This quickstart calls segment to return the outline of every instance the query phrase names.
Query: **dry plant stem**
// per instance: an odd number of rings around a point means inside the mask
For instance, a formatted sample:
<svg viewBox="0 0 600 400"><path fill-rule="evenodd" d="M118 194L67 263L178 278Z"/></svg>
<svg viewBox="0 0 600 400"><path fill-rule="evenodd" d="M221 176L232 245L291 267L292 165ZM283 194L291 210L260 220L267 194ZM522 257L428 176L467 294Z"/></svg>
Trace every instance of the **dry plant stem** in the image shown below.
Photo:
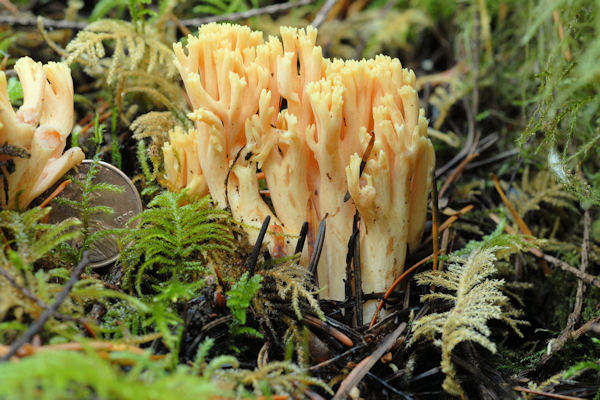
<svg viewBox="0 0 600 400"><path fill-rule="evenodd" d="M333 8L339 0L327 0L326 2L321 8L313 20L311 24L313 27L318 28L325 21L328 15Z"/></svg>
<svg viewBox="0 0 600 400"><path fill-rule="evenodd" d="M579 279L576 295L576 299L573 311L568 318L566 327L561 337L574 329L576 323L580 316L583 303L583 297L585 290L584 282ZM581 262L579 270L585 274L589 261L588 250L589 252L589 239L591 220L589 210L586 210L584 214L584 223L583 240L581 254Z"/></svg>
<svg viewBox="0 0 600 400"><path fill-rule="evenodd" d="M535 256L544 260L566 271L571 273L581 280L588 284L590 284L600 288L600 280L596 277L590 274L584 272L557 258L553 256L542 253L539 249L535 248L531 248L527 251ZM496 214L490 213L489 216L494 222L499 223L500 219ZM514 234L516 233L514 229L507 225L505 228L506 232L510 234Z"/></svg>
<svg viewBox="0 0 600 400"><path fill-rule="evenodd" d="M439 197L442 198L452 182L458 178L471 161L479 156L479 153L472 153L467 156L453 171L446 180L443 185L439 192Z"/></svg>
<svg viewBox="0 0 600 400"><path fill-rule="evenodd" d="M442 232L450 227L460 216L465 214L471 210L472 210L474 206L472 205L467 205L453 215L446 219L439 227L439 232ZM432 236L429 236L427 239L423 240L421 244L421 248L425 245L432 241Z"/></svg>
<svg viewBox="0 0 600 400"><path fill-rule="evenodd" d="M599 288L600 288L600 280L596 277L590 274L584 272L555 257L543 253L543 259L548 262L560 268L573 274L578 278L588 284L591 284Z"/></svg>
<svg viewBox="0 0 600 400"><path fill-rule="evenodd" d="M254 246L248 262L247 268L250 278L254 273L255 269L262 245L268 226L270 222L270 216L267 216L264 221Z"/></svg>
<svg viewBox="0 0 600 400"><path fill-rule="evenodd" d="M573 331L576 324L580 317L583 304L583 296L586 288L584 285L584 281L580 279L578 283L574 307L572 312L569 314L566 325L557 339L552 344L552 350L555 351L563 347ZM589 252L589 236L591 221L589 210L586 210L584 214L584 223L583 240L581 254L581 264L579 270L584 274L589 262L588 250Z"/></svg>
<svg viewBox="0 0 600 400"><path fill-rule="evenodd" d="M445 230L442 236L441 247L440 245L439 254L444 256L447 252L449 242L450 234L450 230L446 229L448 230ZM444 264L443 260L439 260L439 265L438 263L437 269L441 271L443 270L443 264Z"/></svg>
<svg viewBox="0 0 600 400"><path fill-rule="evenodd" d="M79 263L73 271L68 282L65 285L62 291L57 296L55 300L44 312L36 322L32 324L26 332L12 344L8 352L0 358L0 361L6 361L16 354L20 347L31 340L43 327L47 320L57 311L59 307L69 294L77 281L78 281L83 270L89 264L88 253L86 250L83 254Z"/></svg>
<svg viewBox="0 0 600 400"><path fill-rule="evenodd" d="M320 223L313 251L307 269L309 274L314 277L320 258L323 247L325 237L326 229L326 222L327 216L326 214Z"/></svg>
<svg viewBox="0 0 600 400"><path fill-rule="evenodd" d="M384 339L382 344L370 355L363 359L350 373L342 382L338 390L332 400L339 400L346 399L351 391L364 377L377 362L389 349L397 340L406 328L407 324L403 322L390 334Z"/></svg>
<svg viewBox="0 0 600 400"><path fill-rule="evenodd" d="M73 181L69 179L61 183L40 205L40 209L45 207L57 196Z"/></svg>
<svg viewBox="0 0 600 400"><path fill-rule="evenodd" d="M353 354L364 347L366 346L364 345L358 345L336 356L322 362L318 364L312 366L307 370L312 371L316 371L320 369L330 365L341 359L349 356Z"/></svg>
<svg viewBox="0 0 600 400"><path fill-rule="evenodd" d="M356 302L355 306L356 320L356 325L359 327L363 325L363 314L362 283L361 274L360 251L360 239L358 231L356 232L353 253L353 265L355 284L355 296Z"/></svg>
<svg viewBox="0 0 600 400"><path fill-rule="evenodd" d="M118 343L99 341L93 341L84 343L76 342L72 342L46 345L44 346L34 346L30 344L23 345L18 353L19 357L24 357L33 355L40 352L49 351L83 351L86 349L91 349L99 351L120 352L126 351L135 354L141 355L145 354L146 350L134 345L127 343ZM8 346L0 346L0 355L5 355L9 348ZM151 355L150 358L156 360L164 358L164 355ZM156 336L151 336L151 340L155 340Z"/></svg>
<svg viewBox="0 0 600 400"><path fill-rule="evenodd" d="M536 366L527 370L523 371L518 375L525 376L534 369L538 369L547 363L564 345L568 339L576 340L582 335L592 330L595 325L600 322L600 315L591 319L584 324L578 329L574 331L567 336L565 341L559 343L557 339L556 343L552 347L552 352L545 354L539 361Z"/></svg>
<svg viewBox="0 0 600 400"><path fill-rule="evenodd" d="M514 207L510 202L504 193L495 174L492 173L493 182L495 187L503 202L515 220L520 229L522 233L530 236L534 236L524 221L519 215ZM541 260L541 266L545 275L551 274L549 268L547 264L544 260Z"/></svg>
<svg viewBox="0 0 600 400"><path fill-rule="evenodd" d="M18 8L14 5L12 4L10 0L0 0L0 4L10 12L14 15L18 14Z"/></svg>
<svg viewBox="0 0 600 400"><path fill-rule="evenodd" d="M349 347L353 347L354 345L353 341L346 335L334 327L324 322L317 318L310 315L306 315L302 318L306 323L327 333L333 337L341 343Z"/></svg>
<svg viewBox="0 0 600 400"><path fill-rule="evenodd" d="M481 167L485 165L491 164L501 160L507 158L517 155L521 151L517 148L515 148L498 154L494 156L478 161L478 162L471 163L464 169L469 170Z"/></svg>
<svg viewBox="0 0 600 400"><path fill-rule="evenodd" d="M196 27L210 22L231 21L250 18L261 15L279 13L298 7L308 5L315 2L315 0L300 0L296 1L291 1L280 4L275 4L242 12L215 16L189 19L179 21L182 26L187 26ZM61 20L55 20L39 17L26 17L3 15L0 18L0 24L7 24L13 26L34 26L38 24L38 18L42 18L45 26L55 29L68 29L81 30L87 27L89 23L84 21L80 22ZM173 23L171 20L167 22Z"/></svg>
<svg viewBox="0 0 600 400"><path fill-rule="evenodd" d="M186 27L186 26L182 24L180 19L171 12L169 14L169 20L173 22L184 36L188 36L189 35L193 33Z"/></svg>
<svg viewBox="0 0 600 400"><path fill-rule="evenodd" d="M68 54L64 48L59 45L48 36L44 27L44 19L41 17L37 17L37 24L38 30L40 34L44 40L48 45L51 48L58 54L62 57L67 58Z"/></svg>
<svg viewBox="0 0 600 400"><path fill-rule="evenodd" d="M553 399L570 400L583 400L582 398L578 397L568 396L551 393L544 392L530 389L520 386L515 386L514 385L513 390L520 392L532 394L539 396L543 396L544 397Z"/></svg>
<svg viewBox="0 0 600 400"><path fill-rule="evenodd" d="M562 42L564 38L564 27L562 22L560 19L560 15L558 11L554 10L552 13L554 22L557 24L557 30L559 37L559 38ZM564 52L564 56L565 60L570 61L571 61L571 53L568 44L567 44Z"/></svg>
<svg viewBox="0 0 600 400"><path fill-rule="evenodd" d="M437 184L436 180L435 169L432 169L431 173L432 177L432 199L431 197L432 205L432 227L433 249L433 269L436 270L438 263L439 241L439 209L438 205L439 195L437 189Z"/></svg>
<svg viewBox="0 0 600 400"><path fill-rule="evenodd" d="M402 281L405 278L416 269L433 258L433 254L423 259L418 262L408 269L403 272L390 287L386 292L383 297L380 301L370 323L369 328L372 328L375 324L380 311L383 307L385 300L390 296L393 291Z"/></svg>
<svg viewBox="0 0 600 400"><path fill-rule="evenodd" d="M49 308L47 304L34 294L27 288L22 286L17 282L14 279L7 271L0 267L0 274L16 289L24 296L31 300L35 303L40 307L45 309ZM58 312L54 312L52 316L58 319L63 320L77 321L77 319L67 315Z"/></svg>

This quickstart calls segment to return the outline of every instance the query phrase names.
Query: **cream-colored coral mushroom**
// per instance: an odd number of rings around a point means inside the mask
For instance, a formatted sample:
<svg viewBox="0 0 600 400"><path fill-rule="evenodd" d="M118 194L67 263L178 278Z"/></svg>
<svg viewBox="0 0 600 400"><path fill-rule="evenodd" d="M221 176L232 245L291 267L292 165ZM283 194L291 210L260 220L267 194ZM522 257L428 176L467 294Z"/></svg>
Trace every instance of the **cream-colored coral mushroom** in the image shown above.
<svg viewBox="0 0 600 400"><path fill-rule="evenodd" d="M365 293L386 291L403 269L407 246L413 248L420 239L425 219L427 194L430 182L430 173L434 159L433 149L427 137L427 122L419 108L414 76L410 71L402 70L400 64L386 58L379 58L375 67L377 94L373 111L373 118L375 142L363 173L360 177L361 158L355 153L346 169L349 191L361 216L360 245L362 277L362 288ZM370 316L376 308L374 301L365 305L365 313Z"/></svg>
<svg viewBox="0 0 600 400"><path fill-rule="evenodd" d="M199 162L210 192L217 205L231 208L234 217L256 228L248 231L254 238L262 221L267 216L286 233L297 234L304 220L310 222L309 247L313 241L319 221L327 217L327 230L324 249L318 267L318 279L323 297L339 300L345 299L346 255L355 213L360 215L360 240L363 292L384 292L403 269L407 248L414 248L420 239L426 217L427 197L434 157L431 143L427 138L427 122L419 106L413 72L402 68L398 60L382 56L373 60L347 61L324 59L320 46L315 46L317 31L310 27L305 29L281 28L282 42L272 37L264 41L261 34L241 26L209 24L200 28L198 37L189 36L185 52L182 45L174 46L178 65L194 112L190 116L196 123ZM262 200L257 172L260 167L269 190L272 207ZM362 176L359 166L373 135L374 144ZM174 157L168 146L165 159ZM369 303L364 310L369 313L373 306ZM290 243L282 250L290 252ZM269 249L275 250L272 240ZM351 198L345 201L347 191Z"/></svg>
<svg viewBox="0 0 600 400"><path fill-rule="evenodd" d="M165 180L170 189L177 191L183 189L187 189L192 193L201 196L208 194L208 187L202 171L198 154L198 132L193 129L186 132L179 125L168 132L169 142L165 143L162 149L163 153L165 176Z"/></svg>
<svg viewBox="0 0 600 400"><path fill-rule="evenodd" d="M275 39L265 43L260 32L253 32L249 28L235 25L208 24L201 27L197 37L189 36L185 52L180 43L175 45L176 64L183 79L194 112L190 116L195 122L199 136L198 153L203 174L214 201L220 208L230 206L233 216L248 226L260 226L265 216L270 215L274 224L281 224L260 196L256 172L256 162L247 160L252 156L245 147L246 143L245 124L259 110L259 101L264 89L271 88L270 92L276 91L275 76L272 72L277 54L282 53L281 44ZM250 241L256 237L258 230L249 229ZM278 104L279 99L277 95L272 105Z"/></svg>
<svg viewBox="0 0 600 400"><path fill-rule="evenodd" d="M28 158L13 157L14 172L10 173L5 168L3 173L8 189L7 194L1 186L0 200L3 208L26 208L30 202L53 184L70 169L81 162L85 156L79 147L74 147L63 153L67 137L71 131L74 120L73 97L73 84L68 66L63 63L50 63L43 65L27 57L18 60L14 65L23 89L23 104L16 113L13 109L8 96L6 75L0 71L0 142L18 147L30 154ZM8 156L2 156L5 162Z"/></svg>

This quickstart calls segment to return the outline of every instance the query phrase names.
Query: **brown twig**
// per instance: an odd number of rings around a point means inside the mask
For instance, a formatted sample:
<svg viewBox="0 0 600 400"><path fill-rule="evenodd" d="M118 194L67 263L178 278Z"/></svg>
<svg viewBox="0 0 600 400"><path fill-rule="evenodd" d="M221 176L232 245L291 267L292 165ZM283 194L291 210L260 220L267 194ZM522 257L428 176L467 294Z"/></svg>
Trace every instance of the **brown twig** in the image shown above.
<svg viewBox="0 0 600 400"><path fill-rule="evenodd" d="M439 232L442 232L449 228L460 216L465 214L474 208L474 206L470 204L464 207L453 215L451 216L442 223L439 227ZM421 246L422 246L428 243L432 240L432 236L429 236L429 237L422 241Z"/></svg>
<svg viewBox="0 0 600 400"><path fill-rule="evenodd" d="M437 185L435 172L434 168L431 172L432 178L432 194L431 198L432 204L432 228L433 250L433 270L437 269L438 262L439 242L439 210L438 205L439 195L437 191Z"/></svg>
<svg viewBox="0 0 600 400"><path fill-rule="evenodd" d="M57 196L72 182L70 179L67 179L58 186L40 205L40 209L45 207Z"/></svg>
<svg viewBox="0 0 600 400"><path fill-rule="evenodd" d="M349 347L353 347L354 345L353 341L345 334L334 327L324 322L317 318L310 315L304 315L303 319L306 323L327 333L333 337L341 343Z"/></svg>
<svg viewBox="0 0 600 400"><path fill-rule="evenodd" d="M555 343L564 343L569 335L573 330L577 322L580 317L583 304L583 296L586 288L583 280L578 280L578 285L573 310L568 317L566 325ZM588 252L589 246L589 240L591 221L589 210L585 210L584 215L583 237L581 255L581 262L579 270L585 274L589 260Z"/></svg>
<svg viewBox="0 0 600 400"><path fill-rule="evenodd" d="M311 24L313 27L318 28L325 21L330 12L339 0L327 0L316 15Z"/></svg>
<svg viewBox="0 0 600 400"><path fill-rule="evenodd" d="M246 267L246 271L248 271L249 277L252 277L254 273L260 252L268 226L270 222L271 216L267 215L261 227L261 229L255 243L252 251L248 259Z"/></svg>
<svg viewBox="0 0 600 400"><path fill-rule="evenodd" d="M448 246L450 237L450 230L446 230L443 232L441 244L439 252L440 255L445 255L447 251ZM437 270L442 271L443 269L443 260L439 260L439 263L437 267Z"/></svg>
<svg viewBox="0 0 600 400"><path fill-rule="evenodd" d="M170 11L169 20L173 22L181 32L183 35L188 36L193 33L186 27L186 26L182 24L180 19L171 12Z"/></svg>
<svg viewBox="0 0 600 400"><path fill-rule="evenodd" d="M62 291L57 295L55 300L42 314L38 320L33 323L25 333L13 343L7 353L0 357L0 361L6 361L16 354L20 347L31 340L43 327L48 319L55 313L71 291L76 282L78 281L83 270L89 264L88 253L86 250L83 254L79 263L72 272L69 280L65 285Z"/></svg>
<svg viewBox="0 0 600 400"><path fill-rule="evenodd" d="M18 8L13 4L12 4L10 0L0 0L0 4L5 7L8 11L14 15L18 14Z"/></svg>
<svg viewBox="0 0 600 400"><path fill-rule="evenodd" d="M600 288L600 280L596 277L590 274L584 272L555 257L543 253L543 259L548 262L562 269L571 273L588 284L591 284L599 288Z"/></svg>
<svg viewBox="0 0 600 400"><path fill-rule="evenodd" d="M534 236L529 228L522 218L521 218L512 204L508 199L505 194L501 187L498 179L496 175L492 173L492 177L494 185L503 202L511 214L523 234L531 236ZM550 270L545 260L541 260L541 266L545 275L550 274Z"/></svg>
<svg viewBox="0 0 600 400"><path fill-rule="evenodd" d="M42 300L33 293L27 288L21 285L4 269L0 267L0 273L13 287L19 291L22 295L31 300L36 304L43 309L47 309L48 305ZM56 319L63 320L67 320L80 322L76 318L60 313L57 311L52 314Z"/></svg>
<svg viewBox="0 0 600 400"><path fill-rule="evenodd" d="M393 283L388 289L385 293L383 297L378 304L377 308L371 320L369 327L370 329L374 326L380 311L383 307L385 300L390 296L393 291L402 281L404 279L411 273L416 269L433 258L433 255L430 255L421 260L402 273Z"/></svg>
<svg viewBox="0 0 600 400"><path fill-rule="evenodd" d="M515 386L514 385L513 390L520 392L528 393L536 395L554 399L569 400L583 400L582 398L578 397L568 396L557 394L544 392L530 389L520 386Z"/></svg>
<svg viewBox="0 0 600 400"><path fill-rule="evenodd" d="M535 256L544 260L562 269L563 270L571 273L588 284L591 284L599 288L600 288L600 280L594 276L590 274L586 273L555 257L550 255L545 254L536 248L530 248L526 250ZM511 226L505 225L505 231L510 234L516 234L515 230ZM489 216L494 222L499 223L500 219L497 215L490 213Z"/></svg>
<svg viewBox="0 0 600 400"><path fill-rule="evenodd" d="M407 324L403 322L390 334L384 339L382 344L370 355L363 359L348 375L342 382L338 390L332 400L339 400L347 398L351 389L357 385L377 362L383 354L387 352L406 328Z"/></svg>
<svg viewBox="0 0 600 400"><path fill-rule="evenodd" d="M48 36L44 27L44 20L41 16L36 19L38 30L44 40L45 40L49 47L62 57L67 58L68 54L64 48L59 45Z"/></svg>
<svg viewBox="0 0 600 400"><path fill-rule="evenodd" d="M560 19L560 15L557 9L552 12L554 22L557 24L557 30L561 43L564 39L564 27L562 22ZM564 57L566 61L571 61L571 53L568 44L566 44L566 48L564 51Z"/></svg>
<svg viewBox="0 0 600 400"><path fill-rule="evenodd" d="M239 20L267 14L274 14L282 12L298 7L308 5L315 2L315 0L299 0L294 2L290 1L285 3L271 5L259 8L251 9L243 12L205 17L180 20L181 25L186 26L196 27L206 23ZM43 25L54 29L66 29L81 30L86 28L90 24L86 21L75 21L55 20L43 18ZM12 26L35 26L37 23L37 17L24 17L18 16L2 15L0 18L0 24L6 24ZM166 22L172 24L172 20Z"/></svg>
<svg viewBox="0 0 600 400"><path fill-rule="evenodd" d="M452 172L447 178L439 192L439 198L443 197L445 193L450 186L450 185L455 179L461 175L464 170L471 161L479 156L479 153L472 153L467 156Z"/></svg>

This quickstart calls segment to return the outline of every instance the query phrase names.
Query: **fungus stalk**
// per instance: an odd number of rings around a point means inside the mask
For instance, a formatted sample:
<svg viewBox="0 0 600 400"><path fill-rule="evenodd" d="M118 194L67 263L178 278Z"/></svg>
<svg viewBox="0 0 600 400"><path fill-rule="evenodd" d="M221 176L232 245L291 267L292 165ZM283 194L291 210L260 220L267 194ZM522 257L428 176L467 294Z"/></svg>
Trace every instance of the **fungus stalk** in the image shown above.
<svg viewBox="0 0 600 400"><path fill-rule="evenodd" d="M85 156L79 147L72 148L63 153L67 138L71 131L74 120L73 97L73 85L69 69L65 64L51 62L45 65L26 57L18 60L14 66L22 86L24 98L22 106L15 113L9 99L5 73L0 71L0 142L15 146L26 151L29 157L25 158L13 157L14 169L12 173L3 167L3 178L7 181L0 188L1 204L3 208L26 208L32 200L50 187L70 169L81 162ZM8 162L7 156L2 156L2 161Z"/></svg>

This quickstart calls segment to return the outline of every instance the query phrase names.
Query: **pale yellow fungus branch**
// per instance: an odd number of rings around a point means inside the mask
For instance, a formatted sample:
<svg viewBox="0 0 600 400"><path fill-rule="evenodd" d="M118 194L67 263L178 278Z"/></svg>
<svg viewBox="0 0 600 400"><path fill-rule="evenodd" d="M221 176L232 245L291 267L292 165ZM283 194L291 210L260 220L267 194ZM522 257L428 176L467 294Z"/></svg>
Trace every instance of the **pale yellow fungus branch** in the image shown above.
<svg viewBox="0 0 600 400"><path fill-rule="evenodd" d="M81 162L85 156L79 147L72 148L63 154L67 138L72 128L74 119L73 98L73 85L69 68L64 63L49 63L43 67L29 58L22 58L17 61L15 68L23 88L24 97L23 104L15 114L9 100L5 75L0 71L0 138L2 142L21 148L29 154L29 158L12 157L15 171L11 173L5 168L3 172L8 185L8 193L4 193L4 187L0 188L0 197L3 208L26 208L30 202L53 184L70 169ZM9 156L2 156L6 162Z"/></svg>

